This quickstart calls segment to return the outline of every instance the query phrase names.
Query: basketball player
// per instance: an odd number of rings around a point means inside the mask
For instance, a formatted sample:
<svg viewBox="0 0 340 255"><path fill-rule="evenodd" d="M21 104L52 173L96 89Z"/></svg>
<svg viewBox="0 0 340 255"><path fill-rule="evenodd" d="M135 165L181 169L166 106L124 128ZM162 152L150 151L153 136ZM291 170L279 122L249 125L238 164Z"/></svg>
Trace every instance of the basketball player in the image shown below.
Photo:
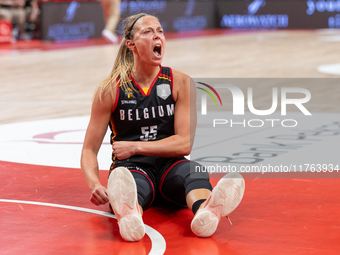
<svg viewBox="0 0 340 255"><path fill-rule="evenodd" d="M117 218L121 236L128 241L138 241L144 236L145 230L142 218L143 211L153 204L156 194L179 205L188 206L195 215L191 223L191 229L197 236L208 237L214 233L221 218L231 213L241 201L244 191L244 179L238 174L229 174L220 180L213 191L208 174L193 171L198 164L183 158L189 154L194 140L196 120L196 99L194 82L187 75L168 67L161 66L166 46L163 30L157 18L146 14L137 14L126 19L125 36L122 42L112 71L108 78L101 83L94 96L90 121L87 130L82 152L81 165L84 176L92 192L91 202L98 206L109 202ZM112 156L113 162L111 168L107 189L99 182L97 154L109 124L111 131Z"/></svg>
<svg viewBox="0 0 340 255"><path fill-rule="evenodd" d="M118 41L118 37L116 33L116 28L118 24L120 17L120 10L121 0L101 0L101 1L104 6L104 9L107 5L108 13L108 15L104 30L102 32L102 36L112 43L117 45Z"/></svg>

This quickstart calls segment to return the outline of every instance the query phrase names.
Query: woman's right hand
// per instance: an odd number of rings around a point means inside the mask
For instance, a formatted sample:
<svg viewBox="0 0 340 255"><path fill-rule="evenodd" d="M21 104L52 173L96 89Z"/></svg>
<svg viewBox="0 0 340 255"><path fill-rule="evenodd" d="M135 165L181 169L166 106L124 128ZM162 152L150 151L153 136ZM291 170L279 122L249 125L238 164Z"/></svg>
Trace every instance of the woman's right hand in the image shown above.
<svg viewBox="0 0 340 255"><path fill-rule="evenodd" d="M109 203L109 199L108 195L107 190L104 186L100 185L100 186L98 185L92 189L92 192L90 200L92 203L98 206L98 205L102 205L107 203L108 201Z"/></svg>

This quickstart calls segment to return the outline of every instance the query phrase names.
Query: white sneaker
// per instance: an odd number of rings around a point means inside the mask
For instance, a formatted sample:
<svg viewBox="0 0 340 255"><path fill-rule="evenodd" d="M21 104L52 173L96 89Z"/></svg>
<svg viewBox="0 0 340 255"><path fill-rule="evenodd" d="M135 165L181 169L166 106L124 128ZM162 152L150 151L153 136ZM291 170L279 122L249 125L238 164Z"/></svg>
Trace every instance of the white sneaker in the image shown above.
<svg viewBox="0 0 340 255"><path fill-rule="evenodd" d="M245 187L245 183L243 177L238 173L229 173L222 178L217 184L208 198L203 205L197 212L191 223L191 228L194 234L200 237L209 237L214 234L219 223L222 217L224 217L228 215L238 206L242 199L244 193Z"/></svg>
<svg viewBox="0 0 340 255"><path fill-rule="evenodd" d="M117 218L120 232L120 234L124 240L129 241L138 241L144 237L145 233L145 227L142 218L137 199L137 190L135 181L132 175L129 170L123 167L118 167L112 171L109 177L108 184L108 192L110 203L115 214Z"/></svg>
<svg viewBox="0 0 340 255"><path fill-rule="evenodd" d="M110 31L108 29L104 29L102 32L102 36L106 38L108 40L114 44L117 44L118 42L118 37Z"/></svg>

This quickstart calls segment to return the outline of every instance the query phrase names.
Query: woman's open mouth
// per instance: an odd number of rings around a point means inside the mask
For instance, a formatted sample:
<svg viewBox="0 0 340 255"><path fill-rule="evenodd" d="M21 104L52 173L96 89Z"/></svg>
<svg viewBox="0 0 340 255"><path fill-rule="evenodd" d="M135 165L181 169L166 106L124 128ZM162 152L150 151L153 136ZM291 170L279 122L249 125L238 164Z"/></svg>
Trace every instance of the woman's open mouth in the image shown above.
<svg viewBox="0 0 340 255"><path fill-rule="evenodd" d="M153 50L154 53L156 57L160 57L161 55L161 51L162 49L160 44L159 44L155 45L155 46Z"/></svg>

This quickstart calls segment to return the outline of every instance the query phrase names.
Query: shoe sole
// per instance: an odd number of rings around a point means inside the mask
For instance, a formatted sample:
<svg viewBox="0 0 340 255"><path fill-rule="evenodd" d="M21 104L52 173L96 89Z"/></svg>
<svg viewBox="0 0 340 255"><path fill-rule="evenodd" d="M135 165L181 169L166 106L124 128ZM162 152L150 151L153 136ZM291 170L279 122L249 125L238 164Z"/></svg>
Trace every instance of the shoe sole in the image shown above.
<svg viewBox="0 0 340 255"><path fill-rule="evenodd" d="M245 188L245 184L244 180L240 174L236 173L230 173L221 179L216 186L208 199L202 209L199 209L194 218L191 224L191 228L194 234L200 237L209 237L214 234L221 218L226 216L236 209L242 200Z"/></svg>
<svg viewBox="0 0 340 255"><path fill-rule="evenodd" d="M108 192L110 203L115 214L117 218L119 227L120 233L123 239L127 241L138 241L144 237L145 233L145 227L138 208L137 197L137 190L135 181L132 175L129 170L123 167L119 167L111 172L108 182Z"/></svg>
<svg viewBox="0 0 340 255"><path fill-rule="evenodd" d="M103 30L101 34L102 34L102 37L111 43L116 44L118 44L118 37L117 37L110 32L108 31Z"/></svg>

